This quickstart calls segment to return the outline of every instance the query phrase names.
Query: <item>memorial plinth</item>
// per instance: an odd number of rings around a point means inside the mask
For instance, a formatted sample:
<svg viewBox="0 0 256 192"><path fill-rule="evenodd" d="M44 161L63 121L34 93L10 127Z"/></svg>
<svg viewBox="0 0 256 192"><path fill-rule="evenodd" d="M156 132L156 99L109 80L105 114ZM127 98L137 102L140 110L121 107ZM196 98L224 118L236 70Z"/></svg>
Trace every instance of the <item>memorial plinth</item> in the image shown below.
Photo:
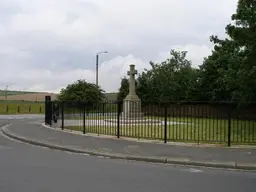
<svg viewBox="0 0 256 192"><path fill-rule="evenodd" d="M135 75L137 74L137 70L135 70L135 65L130 65L130 71L127 72L128 75L130 75L129 89L129 93L126 97L123 102L123 112L121 117L125 119L140 119L144 116L143 115L141 112L141 101L137 95L135 89Z"/></svg>
<svg viewBox="0 0 256 192"><path fill-rule="evenodd" d="M137 74L137 70L135 70L135 65L131 64L133 65L130 65L130 71L129 71L126 73L130 76L129 89L129 93L126 97L123 102L123 111L121 114L120 119L119 119L121 124L135 124L154 123L161 123L161 121L157 120L150 119L146 119L143 117L143 113L141 111L141 101L139 97L137 95L135 89L135 75ZM106 121L111 122L117 122L117 119L112 119L108 120L104 120Z"/></svg>

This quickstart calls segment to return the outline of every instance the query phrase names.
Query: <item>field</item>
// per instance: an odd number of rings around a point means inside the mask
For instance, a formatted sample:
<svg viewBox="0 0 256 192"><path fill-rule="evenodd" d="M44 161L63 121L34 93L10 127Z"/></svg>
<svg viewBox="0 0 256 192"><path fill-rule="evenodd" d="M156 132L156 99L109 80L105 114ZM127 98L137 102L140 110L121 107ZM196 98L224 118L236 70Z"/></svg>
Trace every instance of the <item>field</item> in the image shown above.
<svg viewBox="0 0 256 192"><path fill-rule="evenodd" d="M34 101L43 102L45 100L45 96L48 95L50 95L52 98L52 100L55 100L57 96L56 94L50 93L30 93L24 92L26 93L16 92L16 95L14 92L10 92L13 93L9 95L8 93L7 97L7 101L11 102L12 101ZM0 101L5 101L6 99L5 94L4 96L2 92L0 95Z"/></svg>
<svg viewBox="0 0 256 192"><path fill-rule="evenodd" d="M0 114L21 114L32 113L36 114L40 113L44 113L44 105L45 97L46 95L50 95L53 101L57 98L57 94L49 93L30 92L14 91L9 91L9 89L6 93L4 90L0 90ZM106 93L106 96L108 100L115 100L117 95L116 93ZM7 92L7 101L5 95Z"/></svg>
<svg viewBox="0 0 256 192"><path fill-rule="evenodd" d="M35 92L31 92L13 91L9 91L9 90L6 92L4 90L0 90L0 101L8 100L9 101L36 101L41 102L45 100L45 96L48 95L50 95L52 99L53 100L55 100L57 98L57 94L51 93ZM105 93L107 100L108 100L112 101L117 99L117 93ZM6 95L7 93L7 98L6 100Z"/></svg>
<svg viewBox="0 0 256 192"><path fill-rule="evenodd" d="M50 94L53 100L56 98L56 94L48 93L31 92L13 91L9 91L5 92L4 90L0 90L0 114L39 114L43 114L45 109L44 108L44 104L45 96ZM6 95L7 93L7 101L6 99Z"/></svg>
<svg viewBox="0 0 256 192"><path fill-rule="evenodd" d="M45 102L14 102L12 101L11 103L7 102L0 102L0 114L36 114L43 114L45 110L44 103Z"/></svg>
<svg viewBox="0 0 256 192"><path fill-rule="evenodd" d="M0 96L5 96L6 94L9 95L15 95L28 94L32 94L36 92L28 92L16 91L12 91L6 90L8 91L2 90L0 90Z"/></svg>
<svg viewBox="0 0 256 192"><path fill-rule="evenodd" d="M180 118L170 117L166 120L173 123L167 125L167 140L172 141L188 142L201 143L211 143L220 144L227 143L228 139L228 120L213 119L207 118ZM155 124L133 125L128 124L124 125L120 124L120 136L148 139L160 140L164 140L164 125ZM256 144L256 122L248 121L244 121L232 119L230 127L231 139L232 143L242 144ZM92 119L91 123L87 123L84 128L82 119L78 120L77 117L77 125L73 126L65 126L65 129L69 129L83 132L85 127L85 133L92 133L106 135L110 135L117 136L117 123L108 124L108 123L102 124L104 117L100 116L98 117L87 117L86 120ZM158 119L163 121L163 118L155 117L147 117L150 118Z"/></svg>

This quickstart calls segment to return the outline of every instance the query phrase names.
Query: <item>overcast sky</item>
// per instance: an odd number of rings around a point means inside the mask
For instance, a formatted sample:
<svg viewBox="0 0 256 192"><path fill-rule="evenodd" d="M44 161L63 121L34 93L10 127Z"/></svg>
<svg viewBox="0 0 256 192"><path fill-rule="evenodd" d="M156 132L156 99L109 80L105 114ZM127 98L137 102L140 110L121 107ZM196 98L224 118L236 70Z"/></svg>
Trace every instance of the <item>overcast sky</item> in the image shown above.
<svg viewBox="0 0 256 192"><path fill-rule="evenodd" d="M145 68L149 68L149 61L164 61L172 48L188 51L188 57L195 67L201 64L204 57L210 54L212 46L209 41L209 35L216 34L224 38L226 24L230 22L230 17L236 11L237 0L116 0L0 0L0 89L4 89L6 85L10 85L10 89L21 90L44 91L57 92L68 84L78 79L83 78L90 82L95 82L95 56L97 52L108 50L108 54L100 55L99 78L99 84L108 92L117 91L120 85L120 78L126 74L130 64L135 64L139 73Z"/></svg>

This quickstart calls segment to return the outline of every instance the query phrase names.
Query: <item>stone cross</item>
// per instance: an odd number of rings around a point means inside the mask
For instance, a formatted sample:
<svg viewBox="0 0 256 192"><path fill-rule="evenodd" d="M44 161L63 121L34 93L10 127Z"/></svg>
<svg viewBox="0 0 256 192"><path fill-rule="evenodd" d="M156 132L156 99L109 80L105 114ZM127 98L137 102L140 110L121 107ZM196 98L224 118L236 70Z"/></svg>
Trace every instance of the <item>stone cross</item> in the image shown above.
<svg viewBox="0 0 256 192"><path fill-rule="evenodd" d="M137 70L135 70L135 65L131 64L130 67L130 71L127 72L127 75L130 75L130 79L129 90L129 95L136 95L135 86L135 75L137 74Z"/></svg>

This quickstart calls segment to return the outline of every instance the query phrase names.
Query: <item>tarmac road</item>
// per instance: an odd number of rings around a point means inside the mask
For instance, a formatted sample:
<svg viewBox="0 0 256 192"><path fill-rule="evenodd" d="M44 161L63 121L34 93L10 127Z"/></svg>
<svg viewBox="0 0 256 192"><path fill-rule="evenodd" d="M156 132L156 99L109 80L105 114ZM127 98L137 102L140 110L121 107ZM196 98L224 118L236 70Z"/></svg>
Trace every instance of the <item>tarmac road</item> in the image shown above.
<svg viewBox="0 0 256 192"><path fill-rule="evenodd" d="M256 189L256 172L248 172L221 170L202 168L193 168L178 166L127 161L121 160L105 159L97 157L74 154L30 145L11 140L0 134L0 192L64 192L83 191L128 192L134 191L143 192L167 192L171 191L180 192L197 192L201 191L214 192L225 192L229 191L236 192L254 192ZM0 126L6 124L8 120L0 120Z"/></svg>

